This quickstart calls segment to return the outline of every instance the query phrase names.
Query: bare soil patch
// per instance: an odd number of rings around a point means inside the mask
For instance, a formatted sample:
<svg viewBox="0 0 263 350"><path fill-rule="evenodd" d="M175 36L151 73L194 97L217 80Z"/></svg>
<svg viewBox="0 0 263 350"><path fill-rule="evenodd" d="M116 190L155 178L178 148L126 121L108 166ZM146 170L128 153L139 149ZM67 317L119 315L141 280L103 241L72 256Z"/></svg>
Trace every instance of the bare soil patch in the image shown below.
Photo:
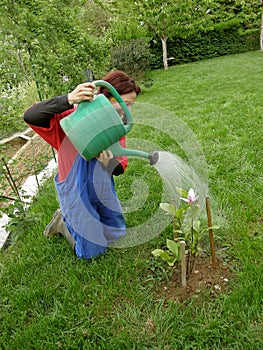
<svg viewBox="0 0 263 350"><path fill-rule="evenodd" d="M156 290L157 297L167 300L172 300L181 303L193 297L200 298L207 297L210 299L216 298L220 293L226 293L230 285L230 282L233 277L233 272L230 265L226 263L221 259L217 259L217 269L213 268L210 257L203 257L199 256L196 259L193 271L189 277L186 288L181 286L181 276L179 267L174 268L168 282L163 282Z"/></svg>

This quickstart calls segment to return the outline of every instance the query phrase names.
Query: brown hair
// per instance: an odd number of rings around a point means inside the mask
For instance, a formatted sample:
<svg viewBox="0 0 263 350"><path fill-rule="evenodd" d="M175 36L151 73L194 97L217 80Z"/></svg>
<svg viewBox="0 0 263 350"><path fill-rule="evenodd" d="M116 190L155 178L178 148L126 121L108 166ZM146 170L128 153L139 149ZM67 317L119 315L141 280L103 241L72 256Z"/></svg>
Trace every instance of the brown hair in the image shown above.
<svg viewBox="0 0 263 350"><path fill-rule="evenodd" d="M117 91L120 95L128 93L135 91L137 95L141 92L141 88L137 85L136 84L132 77L120 70L116 70L116 71L111 72L106 75L101 79L111 84ZM99 95L100 93L104 94L108 99L112 96L110 92L104 87L100 86L98 90Z"/></svg>

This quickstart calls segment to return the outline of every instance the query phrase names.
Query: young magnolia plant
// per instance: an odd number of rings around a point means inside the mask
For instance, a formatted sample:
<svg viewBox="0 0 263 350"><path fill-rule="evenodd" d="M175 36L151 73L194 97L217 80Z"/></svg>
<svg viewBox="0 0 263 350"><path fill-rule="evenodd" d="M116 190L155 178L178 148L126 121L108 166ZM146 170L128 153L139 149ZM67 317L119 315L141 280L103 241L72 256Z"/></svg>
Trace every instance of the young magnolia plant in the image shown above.
<svg viewBox="0 0 263 350"><path fill-rule="evenodd" d="M187 260L187 278L191 273L194 265L195 259L200 249L200 241L204 233L208 231L208 227L204 227L199 219L199 211L200 207L198 203L198 199L199 197L192 187L188 192L184 189L176 188L176 189L180 196L180 204L178 208L172 199L171 203L160 203L160 207L168 214L172 215L174 217L173 222L173 226L174 240L167 239L166 244L166 250L158 249L153 250L152 253L155 257L160 257L167 262L169 266L174 266L174 264L180 262L180 241L184 241L186 249L185 252Z"/></svg>

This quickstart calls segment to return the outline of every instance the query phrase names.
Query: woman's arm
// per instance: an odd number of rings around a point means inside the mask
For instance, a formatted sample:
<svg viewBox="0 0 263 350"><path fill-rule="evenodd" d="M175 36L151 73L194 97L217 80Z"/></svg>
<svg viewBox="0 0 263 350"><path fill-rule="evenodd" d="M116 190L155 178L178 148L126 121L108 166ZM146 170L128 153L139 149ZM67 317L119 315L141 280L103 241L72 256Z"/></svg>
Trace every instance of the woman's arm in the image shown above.
<svg viewBox="0 0 263 350"><path fill-rule="evenodd" d="M55 114L59 114L69 109L73 109L73 105L85 100L89 101L93 99L94 95L95 85L89 82L78 85L73 91L68 94L61 96L52 98L35 104L30 107L24 114L24 118L25 122L31 125L40 127L49 128L50 126L50 120Z"/></svg>
<svg viewBox="0 0 263 350"><path fill-rule="evenodd" d="M56 97L43 101L36 103L28 108L24 114L24 121L29 124L35 126L46 128L50 128L50 119L56 114L58 114L74 107L68 103L68 95L64 95L62 96Z"/></svg>

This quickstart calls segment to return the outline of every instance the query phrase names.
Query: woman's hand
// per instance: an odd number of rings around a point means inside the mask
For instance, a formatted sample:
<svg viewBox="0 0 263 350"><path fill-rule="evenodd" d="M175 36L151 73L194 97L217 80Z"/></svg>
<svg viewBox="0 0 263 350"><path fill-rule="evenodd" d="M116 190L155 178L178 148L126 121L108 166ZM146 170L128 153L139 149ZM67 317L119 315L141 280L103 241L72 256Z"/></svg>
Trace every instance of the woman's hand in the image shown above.
<svg viewBox="0 0 263 350"><path fill-rule="evenodd" d="M96 87L93 83L87 82L88 83L79 84L73 91L68 94L68 101L70 105L77 104L84 100L91 101L94 97L94 91L96 88Z"/></svg>
<svg viewBox="0 0 263 350"><path fill-rule="evenodd" d="M98 161L102 163L105 168L107 167L109 162L113 157L113 155L111 151L109 150L104 151L106 150L102 151L98 157L95 157L99 160Z"/></svg>

